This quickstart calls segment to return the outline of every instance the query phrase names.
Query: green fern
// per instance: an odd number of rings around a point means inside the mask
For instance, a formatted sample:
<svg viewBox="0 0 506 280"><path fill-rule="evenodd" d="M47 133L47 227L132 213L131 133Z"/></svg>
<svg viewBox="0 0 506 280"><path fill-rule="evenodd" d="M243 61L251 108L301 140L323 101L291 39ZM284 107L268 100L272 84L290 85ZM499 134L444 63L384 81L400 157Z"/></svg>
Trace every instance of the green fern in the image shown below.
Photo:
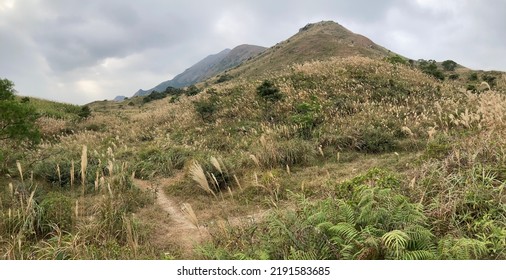
<svg viewBox="0 0 506 280"><path fill-rule="evenodd" d="M486 256L487 250L486 243L475 239L463 238L458 238L448 237L440 240L438 248L438 253L440 258L445 259L461 260L470 259L480 259Z"/></svg>
<svg viewBox="0 0 506 280"><path fill-rule="evenodd" d="M406 250L410 239L408 235L404 232L400 230L394 230L384 234L381 239L383 243L386 248L387 255L393 255L395 259L400 259Z"/></svg>
<svg viewBox="0 0 506 280"><path fill-rule="evenodd" d="M341 240L341 239L346 242L349 242L355 239L359 236L359 232L357 231L353 225L345 222L343 222L329 228L329 231L333 233L335 237L333 238L336 239Z"/></svg>
<svg viewBox="0 0 506 280"><path fill-rule="evenodd" d="M416 250L414 251L407 251L402 255L402 259L405 260L432 260L436 259L436 256L434 252L433 251L423 250Z"/></svg>

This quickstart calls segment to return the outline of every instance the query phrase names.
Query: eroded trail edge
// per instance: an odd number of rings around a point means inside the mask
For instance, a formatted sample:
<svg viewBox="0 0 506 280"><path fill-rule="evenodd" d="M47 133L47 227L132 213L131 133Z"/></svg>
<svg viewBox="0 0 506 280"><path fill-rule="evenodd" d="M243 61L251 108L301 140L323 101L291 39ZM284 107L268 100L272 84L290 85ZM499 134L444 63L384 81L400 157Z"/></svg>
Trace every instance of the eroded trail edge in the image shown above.
<svg viewBox="0 0 506 280"><path fill-rule="evenodd" d="M185 173L179 173L170 178L157 179L150 181L135 179L134 182L137 186L144 190L153 191L156 196L156 204L164 211L168 214L170 222L166 225L158 225L163 227L162 235L156 238L167 243L177 243L184 251L188 252L192 250L195 244L200 243L209 237L207 230L203 227L199 226L193 222L189 216L183 211L184 205L178 203L168 196L167 196L163 190L164 187L172 185L182 179Z"/></svg>

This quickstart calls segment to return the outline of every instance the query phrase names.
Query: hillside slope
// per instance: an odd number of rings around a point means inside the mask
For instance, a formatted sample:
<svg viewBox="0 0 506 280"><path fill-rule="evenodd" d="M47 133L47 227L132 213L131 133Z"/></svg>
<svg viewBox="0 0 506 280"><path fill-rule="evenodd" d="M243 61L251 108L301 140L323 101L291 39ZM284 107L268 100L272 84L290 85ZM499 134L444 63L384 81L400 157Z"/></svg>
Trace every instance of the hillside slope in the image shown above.
<svg viewBox="0 0 506 280"><path fill-rule="evenodd" d="M235 76L241 75L249 77L258 75L265 72L281 70L288 65L295 63L300 63L315 60L324 60L331 57L339 57L362 56L373 58L380 58L390 56L395 54L365 37L354 33L337 23L330 21L324 21L307 25L300 29L298 33L286 40L281 42L270 48L257 57L243 64L229 73Z"/></svg>
<svg viewBox="0 0 506 280"><path fill-rule="evenodd" d="M216 54L208 56L172 79L161 83L155 87L149 90L140 90L133 95L136 96L142 96L147 95L154 91L163 92L169 86L177 88L185 87L199 82L216 75L226 70L234 67L264 51L266 48L258 46L245 44L236 47L232 50L226 49Z"/></svg>

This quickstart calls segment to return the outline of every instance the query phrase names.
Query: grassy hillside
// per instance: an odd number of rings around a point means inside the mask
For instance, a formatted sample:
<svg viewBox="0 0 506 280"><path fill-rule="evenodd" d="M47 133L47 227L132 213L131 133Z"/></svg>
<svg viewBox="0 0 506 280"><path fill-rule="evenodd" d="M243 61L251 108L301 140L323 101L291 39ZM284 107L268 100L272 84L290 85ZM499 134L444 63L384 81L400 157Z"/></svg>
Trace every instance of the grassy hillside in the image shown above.
<svg viewBox="0 0 506 280"><path fill-rule="evenodd" d="M319 23L309 24L299 30L297 34L265 51L257 58L244 64L230 72L231 76L252 77L257 77L271 71L278 71L293 63L300 63L313 60L324 60L333 57L346 57L358 55L362 56L380 58L386 57L394 54L361 35L353 33L337 23L329 21L324 21Z"/></svg>
<svg viewBox="0 0 506 280"><path fill-rule="evenodd" d="M373 56L323 57L317 61L281 65L294 58L273 65L269 71L247 72L248 67L260 67L266 58L260 57L237 69L234 79L216 84L210 80L198 95L170 97L146 103L131 99L132 105L95 103L90 117L68 124L71 128L36 147L23 152L1 176L0 205L0 257L7 259L397 259L506 259L506 247L506 159L505 144L506 98L499 75L496 85L490 89L467 90L468 78L441 81L408 64L395 63ZM281 51L275 48L266 53Z"/></svg>

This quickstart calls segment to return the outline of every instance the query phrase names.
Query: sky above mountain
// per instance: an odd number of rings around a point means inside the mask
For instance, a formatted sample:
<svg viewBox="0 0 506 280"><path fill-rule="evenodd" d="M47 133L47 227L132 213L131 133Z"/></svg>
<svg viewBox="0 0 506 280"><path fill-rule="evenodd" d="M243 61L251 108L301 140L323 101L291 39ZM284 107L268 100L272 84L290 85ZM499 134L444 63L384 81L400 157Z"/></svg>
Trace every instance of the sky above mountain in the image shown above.
<svg viewBox="0 0 506 280"><path fill-rule="evenodd" d="M348 0L276 0L236 1L230 0L200 1L192 0L179 1L151 0L136 1L130 0L0 0L0 78L12 79L19 94L78 104L83 104L96 100L111 99L118 95L131 95L138 88L147 89L178 74L208 55L245 43L269 47L291 36L307 23L328 20L336 21L352 31L366 36L375 42L393 51L414 59L420 58L441 60L452 59L473 69L497 70L506 71L506 35L506 1L502 0L388 0L382 1Z"/></svg>

